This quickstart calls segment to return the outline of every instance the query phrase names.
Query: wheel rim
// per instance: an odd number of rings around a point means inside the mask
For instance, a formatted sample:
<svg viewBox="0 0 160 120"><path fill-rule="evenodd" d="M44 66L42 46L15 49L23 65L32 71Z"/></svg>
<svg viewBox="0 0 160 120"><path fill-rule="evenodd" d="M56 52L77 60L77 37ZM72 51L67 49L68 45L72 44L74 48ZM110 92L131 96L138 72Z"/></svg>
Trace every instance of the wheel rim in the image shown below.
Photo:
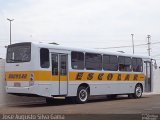
<svg viewBox="0 0 160 120"><path fill-rule="evenodd" d="M137 97L141 97L142 93L142 88L141 87L137 87L136 90L136 95Z"/></svg>
<svg viewBox="0 0 160 120"><path fill-rule="evenodd" d="M86 90L84 89L82 89L79 93L79 99L83 102L85 102L87 100L88 94Z"/></svg>

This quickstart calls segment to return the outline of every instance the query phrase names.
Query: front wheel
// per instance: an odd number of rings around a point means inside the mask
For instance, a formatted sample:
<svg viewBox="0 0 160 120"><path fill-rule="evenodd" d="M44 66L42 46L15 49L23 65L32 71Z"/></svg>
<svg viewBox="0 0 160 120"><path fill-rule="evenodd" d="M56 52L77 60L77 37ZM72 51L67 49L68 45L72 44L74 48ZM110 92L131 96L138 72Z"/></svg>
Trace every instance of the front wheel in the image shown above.
<svg viewBox="0 0 160 120"><path fill-rule="evenodd" d="M142 86L138 84L137 86L136 84L134 95L133 93L134 98L141 98L142 96L143 91Z"/></svg>
<svg viewBox="0 0 160 120"><path fill-rule="evenodd" d="M89 93L88 89L86 87L80 86L78 89L77 93L76 102L80 104L86 103L88 101Z"/></svg>

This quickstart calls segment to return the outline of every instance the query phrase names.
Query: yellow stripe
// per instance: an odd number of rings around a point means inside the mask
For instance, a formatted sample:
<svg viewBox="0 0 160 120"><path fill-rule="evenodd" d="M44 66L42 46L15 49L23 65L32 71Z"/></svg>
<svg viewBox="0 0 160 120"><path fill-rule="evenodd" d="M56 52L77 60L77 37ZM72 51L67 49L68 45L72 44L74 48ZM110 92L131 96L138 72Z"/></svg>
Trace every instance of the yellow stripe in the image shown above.
<svg viewBox="0 0 160 120"><path fill-rule="evenodd" d="M31 71L24 71L26 72L22 71L18 71L14 72L5 72L6 80L9 81L28 81L30 78Z"/></svg>
<svg viewBox="0 0 160 120"><path fill-rule="evenodd" d="M144 81L145 79L145 75L143 74L124 73L116 73L100 72L102 73L94 72L70 72L69 75L69 80L73 81L76 80L82 80L103 81ZM61 81L65 81L67 80L67 76L60 76L58 75L52 76L52 72L50 71L17 71L15 72L6 72L6 80L9 81L26 81L30 80L30 74L34 74L34 79L37 81L58 81L60 79Z"/></svg>
<svg viewBox="0 0 160 120"><path fill-rule="evenodd" d="M51 73L52 75L51 71L35 71L33 72L34 74L34 79L38 81L45 80L43 81L47 80L45 81L50 80L51 80L51 77L53 80L57 78L55 75L53 78L52 78Z"/></svg>
<svg viewBox="0 0 160 120"><path fill-rule="evenodd" d="M12 71L4 73L6 74L6 81L29 81L30 79L30 75L33 74L34 76L34 80L37 81L59 81L60 78L61 81L65 81L67 80L67 76L65 75L61 75L60 77L58 72L58 75L56 75L52 76L52 72L50 71L18 71L14 72L16 71L12 72L14 71L10 72Z"/></svg>
<svg viewBox="0 0 160 120"><path fill-rule="evenodd" d="M96 81L94 80L98 81L96 80L109 81L144 81L145 77L144 74L133 74L129 73L131 74L123 73L98 73L94 72L96 73L90 72L70 72L69 75L70 80L91 80Z"/></svg>

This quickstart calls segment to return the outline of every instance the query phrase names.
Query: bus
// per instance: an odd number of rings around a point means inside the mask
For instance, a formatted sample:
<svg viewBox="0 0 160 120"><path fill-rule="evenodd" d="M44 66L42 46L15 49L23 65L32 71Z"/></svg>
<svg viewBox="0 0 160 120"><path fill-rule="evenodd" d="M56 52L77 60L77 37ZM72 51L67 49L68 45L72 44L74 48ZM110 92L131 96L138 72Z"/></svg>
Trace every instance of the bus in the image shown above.
<svg viewBox="0 0 160 120"><path fill-rule="evenodd" d="M86 103L91 95L92 96L105 95L109 98L113 98L119 95L127 95L131 98L141 98L142 94L145 89L146 69L147 69L146 64L151 62L151 58L134 55L130 55L122 53L116 53L108 52L100 50L92 49L67 47L65 46L51 44L39 43L25 42L13 44L8 46L7 51L5 67L6 91L9 94L28 96L41 96L46 98L46 103L52 103L55 96L56 97L64 97L68 100L73 100L77 103Z"/></svg>

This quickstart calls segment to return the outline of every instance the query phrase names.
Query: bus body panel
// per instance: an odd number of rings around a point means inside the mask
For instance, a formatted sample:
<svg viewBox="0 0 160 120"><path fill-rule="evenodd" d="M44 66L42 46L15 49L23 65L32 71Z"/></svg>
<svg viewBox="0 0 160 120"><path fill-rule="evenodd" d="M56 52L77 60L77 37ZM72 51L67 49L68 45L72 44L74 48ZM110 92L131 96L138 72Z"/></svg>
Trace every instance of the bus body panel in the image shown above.
<svg viewBox="0 0 160 120"><path fill-rule="evenodd" d="M115 82L107 82L109 81L100 83L98 82L90 82L82 81L80 82L69 82L68 96L76 96L77 94L77 90L80 84L86 83L87 84L90 86L90 93L91 97L93 95L100 95L115 94L125 94L134 93L136 84L137 84L137 82L127 82L127 83L122 81L122 82L117 83ZM141 83L144 87L144 82L140 82L142 81L138 82L139 83Z"/></svg>
<svg viewBox="0 0 160 120"><path fill-rule="evenodd" d="M46 97L59 96L57 95L64 96L77 96L77 91L79 86L84 83L89 85L90 89L90 95L97 95L118 94L127 94L134 93L135 91L135 87L137 83L141 83L144 90L144 79L138 80L134 80L132 74L137 74L144 78L145 74L145 72L132 72L112 71L108 71L100 70L102 71L94 70L80 70L72 69L71 62L71 51L75 51L92 52L92 51L87 50L83 50L57 47L56 45L44 45L31 43L31 59L29 62L17 63L7 63L6 61L6 84L7 82L6 88L6 92L9 93L16 93L33 94ZM101 73L105 73L105 77L109 74L107 73L112 73L116 75L117 76L118 74L122 74L122 76L126 74L131 74L133 80L120 80L116 79L108 80L105 78L107 80L98 80L98 78L94 77L93 80L87 80L85 75L88 75L89 73L93 73L96 75ZM50 64L48 68L42 68L40 65L40 52L41 48L45 48L49 50L49 64ZM53 75L52 67L55 67L52 63L52 58L56 54L58 57L58 62L62 62L58 64L58 70L57 75ZM83 72L84 76L82 80L76 80L76 76L71 75L75 72L77 76L78 71L79 72ZM62 60L65 55L66 61L66 69L67 73L65 75L61 75L61 72L63 72L64 66L61 66L65 63ZM150 59L148 58L143 58L143 62L147 60L150 61ZM99 52L97 53L106 54L113 54L111 53ZM32 85L30 81L33 76L33 83ZM24 77L27 73L27 77L25 79ZM114 53L114 55L120 55ZM17 84L20 83L20 86ZM132 57L131 54L130 57ZM21 75L16 75L19 74Z"/></svg>
<svg viewBox="0 0 160 120"><path fill-rule="evenodd" d="M16 44L14 45L9 46L8 50L11 49L13 49L13 51L7 52L7 57L5 65L5 73L7 86L12 87L19 87L17 86L25 87L29 86L30 77L35 68L36 68L34 62L35 64L35 59L31 59L32 58L33 58L36 53L35 54L35 49L36 49L33 45L29 43L19 43L16 47ZM25 52L25 44L28 46L30 46L30 59L29 61L29 58L26 58L28 60L24 62L22 61L26 59L24 58L29 56L25 56L26 53L27 55L27 49ZM20 48L20 50L17 49Z"/></svg>

